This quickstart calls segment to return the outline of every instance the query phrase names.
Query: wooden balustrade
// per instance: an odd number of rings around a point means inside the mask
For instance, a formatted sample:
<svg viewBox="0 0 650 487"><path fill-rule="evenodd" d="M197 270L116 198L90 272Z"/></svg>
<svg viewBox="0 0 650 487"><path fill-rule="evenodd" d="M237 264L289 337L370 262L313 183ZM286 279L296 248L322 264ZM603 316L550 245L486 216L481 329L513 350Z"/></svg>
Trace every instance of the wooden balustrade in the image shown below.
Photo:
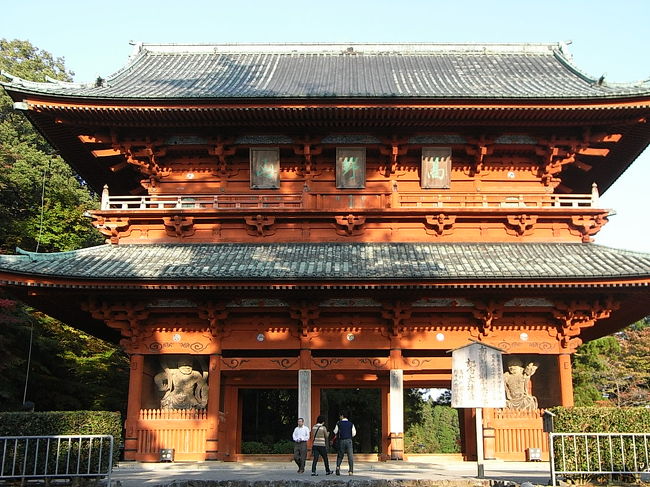
<svg viewBox="0 0 650 487"><path fill-rule="evenodd" d="M137 444L136 461L159 461L160 449L175 449L175 460L204 460L206 453L206 441L209 424L206 410L181 410L141 409L137 426Z"/></svg>
<svg viewBox="0 0 650 487"><path fill-rule="evenodd" d="M487 417L486 426L494 428L495 438L495 456L500 459L507 460L524 460L526 449L531 448L540 448L543 459L548 459L548 435L543 432L542 415L544 410L540 409L528 411L524 410L497 409Z"/></svg>
<svg viewBox="0 0 650 487"><path fill-rule="evenodd" d="M184 420L188 419L199 420L207 420L207 411L203 409L199 410L193 409L141 409L139 417L140 420L158 420L179 419Z"/></svg>
<svg viewBox="0 0 650 487"><path fill-rule="evenodd" d="M394 195L389 192L321 192L286 194L240 194L192 195L103 196L101 210L139 211L144 210L187 210L198 209L219 210L242 209L306 209L397 208L530 208L593 208L599 199L593 194L557 194L535 193L518 194L506 193L446 193L413 192Z"/></svg>

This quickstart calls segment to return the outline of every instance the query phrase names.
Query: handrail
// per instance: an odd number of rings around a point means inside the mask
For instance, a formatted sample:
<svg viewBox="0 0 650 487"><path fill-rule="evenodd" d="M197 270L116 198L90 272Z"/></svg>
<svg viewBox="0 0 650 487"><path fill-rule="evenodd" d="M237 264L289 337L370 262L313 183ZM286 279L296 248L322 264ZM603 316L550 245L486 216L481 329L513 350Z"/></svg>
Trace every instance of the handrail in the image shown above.
<svg viewBox="0 0 650 487"><path fill-rule="evenodd" d="M204 209L220 210L237 209L308 209L355 208L491 208L594 208L598 201L597 195L591 194L505 193L431 192L410 192L395 194L387 192L310 192L312 193L248 194L220 194L214 195L194 194L172 195L118 196L102 195L101 210L153 210Z"/></svg>
<svg viewBox="0 0 650 487"><path fill-rule="evenodd" d="M21 479L23 484L29 479L65 479L77 477L100 478L107 477L107 487L111 486L112 469L113 465L114 437L110 435L54 435L50 436L0 436L0 449L2 453L2 460L0 464L0 481Z"/></svg>
<svg viewBox="0 0 650 487"><path fill-rule="evenodd" d="M638 475L646 472L650 465L650 433L549 433L549 444L551 485L555 487L558 476L585 475Z"/></svg>

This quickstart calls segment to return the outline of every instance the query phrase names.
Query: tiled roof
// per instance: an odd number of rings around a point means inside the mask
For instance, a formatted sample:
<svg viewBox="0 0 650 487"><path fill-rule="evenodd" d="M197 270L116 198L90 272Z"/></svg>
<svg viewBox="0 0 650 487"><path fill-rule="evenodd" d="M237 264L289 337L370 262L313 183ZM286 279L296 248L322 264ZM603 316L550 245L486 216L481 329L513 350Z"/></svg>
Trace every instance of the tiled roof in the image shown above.
<svg viewBox="0 0 650 487"><path fill-rule="evenodd" d="M572 243L451 243L447 244L425 243L313 243L223 244L153 244L105 245L69 252L50 254L27 253L0 256L0 273L48 278L118 281L126 285L135 281L184 281L222 283L249 281L276 283L305 283L324 280L343 284L353 281L380 281L386 284L396 281L439 282L459 280L468 283L479 281L553 280L650 278L650 254L637 253L590 244ZM8 284L12 278L4 276L3 281Z"/></svg>
<svg viewBox="0 0 650 487"><path fill-rule="evenodd" d="M585 75L572 64L564 46L557 44L328 44L249 45L140 45L125 67L105 80L87 85L68 83L32 83L16 79L4 85L17 91L97 99L190 99L357 98L500 99L592 99L646 95L650 94L650 84L617 85Z"/></svg>

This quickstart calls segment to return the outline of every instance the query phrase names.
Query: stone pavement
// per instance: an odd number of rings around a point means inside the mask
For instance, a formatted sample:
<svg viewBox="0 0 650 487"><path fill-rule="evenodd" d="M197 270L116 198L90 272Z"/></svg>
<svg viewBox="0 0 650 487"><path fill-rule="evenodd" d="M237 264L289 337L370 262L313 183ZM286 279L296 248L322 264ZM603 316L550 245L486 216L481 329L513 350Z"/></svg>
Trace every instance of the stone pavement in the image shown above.
<svg viewBox="0 0 650 487"><path fill-rule="evenodd" d="M311 460L307 462L306 473L298 474L294 463L287 461L201 462L151 463L138 463L122 462L113 470L113 480L119 482L122 487L142 487L183 483L196 481L231 482L247 481L264 483L278 481L294 485L301 482L321 482L326 480L342 484L352 480L357 484L371 483L362 481L401 480L432 481L439 485L454 487L486 486L499 484L531 482L536 485L547 485L550 479L548 462L523 462L485 461L485 480L477 479L477 463L446 459L438 460L434 459L425 461L387 462L355 462L355 471L353 476L348 476L347 462L342 463L341 476L326 476L322 462L318 463L318 476L314 477L310 475ZM205 482L194 482L195 486Z"/></svg>

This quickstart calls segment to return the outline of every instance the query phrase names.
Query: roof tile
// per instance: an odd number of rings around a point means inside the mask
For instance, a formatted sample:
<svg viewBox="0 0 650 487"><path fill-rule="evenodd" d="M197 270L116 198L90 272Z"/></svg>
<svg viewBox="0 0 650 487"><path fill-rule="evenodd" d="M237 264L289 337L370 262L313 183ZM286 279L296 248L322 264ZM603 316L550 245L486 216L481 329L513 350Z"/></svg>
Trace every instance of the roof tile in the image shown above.
<svg viewBox="0 0 650 487"><path fill-rule="evenodd" d="M479 280L567 280L593 278L604 279L650 277L650 255L588 244L558 243L459 243L447 244L425 243L309 243L235 244L148 244L106 245L68 252L53 254L26 253L0 256L0 273L71 279L142 281L275 281L307 282L312 281L432 281L461 280L469 283Z"/></svg>

